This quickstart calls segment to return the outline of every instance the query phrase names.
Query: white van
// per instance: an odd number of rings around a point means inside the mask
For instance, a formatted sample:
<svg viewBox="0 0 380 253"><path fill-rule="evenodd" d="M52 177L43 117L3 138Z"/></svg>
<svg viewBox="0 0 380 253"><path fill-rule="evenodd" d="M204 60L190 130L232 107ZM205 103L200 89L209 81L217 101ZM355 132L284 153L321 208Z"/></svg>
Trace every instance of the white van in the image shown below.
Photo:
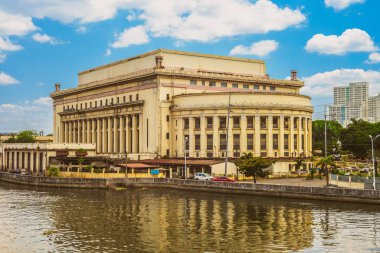
<svg viewBox="0 0 380 253"><path fill-rule="evenodd" d="M210 181L210 180L214 178L214 177L206 173L195 173L194 178L196 180Z"/></svg>

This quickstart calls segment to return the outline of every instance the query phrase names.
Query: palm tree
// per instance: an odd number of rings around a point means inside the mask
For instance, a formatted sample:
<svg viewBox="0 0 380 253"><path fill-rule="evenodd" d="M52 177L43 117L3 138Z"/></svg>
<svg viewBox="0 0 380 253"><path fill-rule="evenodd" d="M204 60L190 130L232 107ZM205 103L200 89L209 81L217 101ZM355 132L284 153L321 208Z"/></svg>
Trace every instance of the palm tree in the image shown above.
<svg viewBox="0 0 380 253"><path fill-rule="evenodd" d="M327 188L329 185L329 174L328 176L329 171L329 167L334 167L336 166L332 159L333 159L333 156L331 154L330 156L320 159L316 164L316 166L321 166L321 169L324 169L325 173L326 181Z"/></svg>

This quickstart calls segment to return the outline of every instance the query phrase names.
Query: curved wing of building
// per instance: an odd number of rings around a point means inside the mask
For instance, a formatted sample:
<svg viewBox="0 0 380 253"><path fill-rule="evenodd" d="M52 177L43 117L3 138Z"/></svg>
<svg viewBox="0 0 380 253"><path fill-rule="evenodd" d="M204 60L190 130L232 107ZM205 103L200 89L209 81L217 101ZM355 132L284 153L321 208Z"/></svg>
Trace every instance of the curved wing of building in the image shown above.
<svg viewBox="0 0 380 253"><path fill-rule="evenodd" d="M95 143L98 154L108 154L115 157L128 152L129 157L150 158L160 156L183 157L185 152L191 157L238 157L244 152L252 152L258 156L275 157L310 156L312 151L311 123L313 110L310 97L299 94L303 83L297 79L296 72L292 72L292 80L279 80L268 78L264 61L175 51L162 49L78 73L78 87L60 91L60 85L56 83L56 91L51 94L54 102L54 141L64 143ZM229 108L231 118L227 119Z"/></svg>

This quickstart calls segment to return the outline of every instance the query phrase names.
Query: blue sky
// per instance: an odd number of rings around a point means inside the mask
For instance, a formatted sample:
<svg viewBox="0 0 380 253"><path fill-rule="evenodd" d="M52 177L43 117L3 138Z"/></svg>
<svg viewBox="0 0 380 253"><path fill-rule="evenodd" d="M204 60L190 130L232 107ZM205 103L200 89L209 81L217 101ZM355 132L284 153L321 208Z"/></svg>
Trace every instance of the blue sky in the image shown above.
<svg viewBox="0 0 380 253"><path fill-rule="evenodd" d="M281 79L288 78L290 69L298 69L299 77L305 81L305 87L302 92L311 96L315 109L315 118L322 118L324 105L332 102L332 85L345 85L353 81L369 81L371 86L370 94L377 94L380 86L380 32L377 21L380 1L372 0L216 0L201 1L181 0L108 0L68 0L64 1L46 0L42 1L24 0L0 0L0 132L18 131L25 129L43 130L47 133L51 132L51 102L48 95L54 88L54 82L60 82L63 88L75 87L77 82L77 72L159 48L165 48L188 51L262 59L266 61L268 74L272 77Z"/></svg>

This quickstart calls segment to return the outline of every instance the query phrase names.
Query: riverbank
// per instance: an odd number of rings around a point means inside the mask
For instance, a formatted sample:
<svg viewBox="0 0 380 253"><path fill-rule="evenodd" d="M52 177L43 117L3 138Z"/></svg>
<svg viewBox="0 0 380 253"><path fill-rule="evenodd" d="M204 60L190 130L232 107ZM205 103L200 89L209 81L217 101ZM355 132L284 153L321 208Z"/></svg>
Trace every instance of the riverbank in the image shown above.
<svg viewBox="0 0 380 253"><path fill-rule="evenodd" d="M162 178L120 178L98 179L68 178L60 178L40 177L5 173L0 171L0 180L18 184L47 187L64 188L79 188L102 189L112 189L117 187L134 188L160 188L197 191L215 192L233 194L237 194L294 198L336 201L351 202L380 204L380 191L342 188L313 187L284 185L268 184L239 183L223 182L216 182L176 179Z"/></svg>

